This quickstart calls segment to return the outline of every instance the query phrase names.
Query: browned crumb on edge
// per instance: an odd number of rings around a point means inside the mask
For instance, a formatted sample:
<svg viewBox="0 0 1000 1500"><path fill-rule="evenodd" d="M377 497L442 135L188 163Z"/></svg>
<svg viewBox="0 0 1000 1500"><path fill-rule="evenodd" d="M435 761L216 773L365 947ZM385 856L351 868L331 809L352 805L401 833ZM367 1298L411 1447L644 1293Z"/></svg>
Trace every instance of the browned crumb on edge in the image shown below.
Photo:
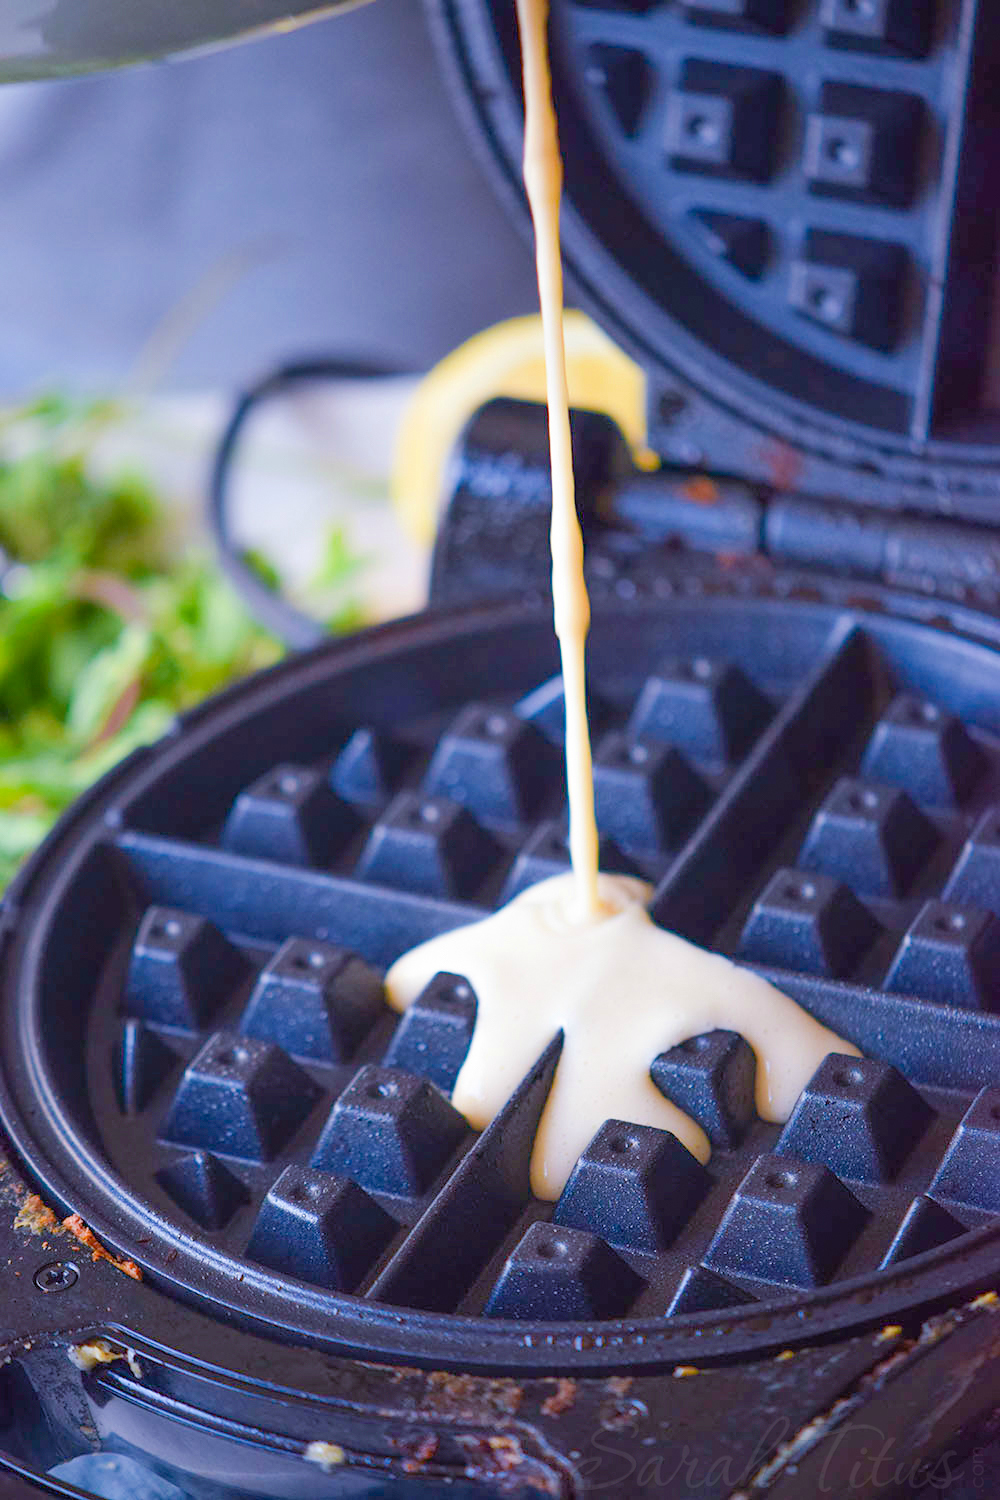
<svg viewBox="0 0 1000 1500"><path fill-rule="evenodd" d="M13 1222L14 1229L40 1235L51 1233L56 1234L63 1231L56 1215L44 1202L38 1194L29 1194L21 1202Z"/></svg>
<svg viewBox="0 0 1000 1500"><path fill-rule="evenodd" d="M427 1432L406 1441L405 1448L406 1455L400 1465L405 1473L413 1474L421 1472L436 1457L440 1441L434 1432Z"/></svg>
<svg viewBox="0 0 1000 1500"><path fill-rule="evenodd" d="M524 1395L523 1388L517 1381L501 1377L486 1377L458 1374L446 1371L430 1371L425 1378L426 1394L440 1414L459 1416L466 1412L478 1414L480 1408L485 1407L496 1413L514 1415L519 1411Z"/></svg>
<svg viewBox="0 0 1000 1500"><path fill-rule="evenodd" d="M542 1415L558 1417L573 1407L576 1401L577 1387L577 1382L572 1379L563 1377L556 1380L556 1388L544 1401L541 1406Z"/></svg>
<svg viewBox="0 0 1000 1500"><path fill-rule="evenodd" d="M90 1251L94 1262L105 1260L123 1274L140 1283L143 1278L142 1271L134 1261L115 1256L103 1246L94 1233L78 1214L73 1214L64 1219L61 1227L76 1239L78 1243Z"/></svg>

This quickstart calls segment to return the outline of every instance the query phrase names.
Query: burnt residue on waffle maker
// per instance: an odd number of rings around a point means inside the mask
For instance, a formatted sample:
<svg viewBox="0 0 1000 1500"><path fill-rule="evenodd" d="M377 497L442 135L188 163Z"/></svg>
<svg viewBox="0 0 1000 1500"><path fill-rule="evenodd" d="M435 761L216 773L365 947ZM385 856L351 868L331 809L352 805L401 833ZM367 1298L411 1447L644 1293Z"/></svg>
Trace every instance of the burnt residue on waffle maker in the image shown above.
<svg viewBox="0 0 1000 1500"><path fill-rule="evenodd" d="M381 978L398 954L567 868L557 652L547 599L544 412L496 402L475 416L456 453L432 574L434 610L289 661L190 714L156 747L136 753L74 807L6 896L0 922L0 1483L91 1451L132 1455L198 1499L365 1493L633 1494L801 1497L941 1490L965 1499L989 1484L1000 1345L1000 603L994 522L1000 482L980 380L986 347L991 184L982 176L997 14L983 3L567 3L554 6L555 79L567 158L566 256L582 298L646 367L658 474L638 474L607 418L573 416L594 622L589 661L602 867L649 879L660 923L755 968L865 1053L824 1062L782 1127L755 1118L752 1056L739 1035L715 1032L648 1060L657 1086L705 1127L714 1151L704 1168L663 1132L610 1121L595 1135L556 1205L532 1198L529 1154L561 1045L553 1038L493 1124L477 1136L449 1101L475 1023L476 997L463 975L439 975L404 1017L385 1005ZM467 116L510 195L520 146L510 7L477 0L433 0L430 6Z"/></svg>

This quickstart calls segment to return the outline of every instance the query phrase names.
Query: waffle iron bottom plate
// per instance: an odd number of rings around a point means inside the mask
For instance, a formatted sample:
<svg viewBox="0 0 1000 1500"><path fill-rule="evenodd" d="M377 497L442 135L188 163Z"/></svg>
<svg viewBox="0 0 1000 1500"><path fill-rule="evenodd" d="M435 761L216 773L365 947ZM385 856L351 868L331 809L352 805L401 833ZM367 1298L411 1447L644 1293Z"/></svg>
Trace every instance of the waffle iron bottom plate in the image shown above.
<svg viewBox="0 0 1000 1500"><path fill-rule="evenodd" d="M477 1138L446 1099L471 1035L475 1001L458 975L440 980L403 1022L383 1005L379 975L400 951L482 912L566 863L556 651L546 610L511 606L422 616L295 659L213 701L106 779L64 819L9 895L0 952L0 1117L12 1153L7 1204L21 1211L29 1188L60 1218L78 1213L103 1245L141 1267L129 1324L150 1346L176 1350L189 1316L217 1351L242 1334L268 1344L291 1389L307 1388L297 1355L451 1370L500 1381L631 1375L762 1359L803 1344L834 1347L956 1304L1000 1279L1000 665L991 621L927 619L840 602L674 595L599 609L589 649L598 808L607 865L647 876L661 923L749 962L864 1050L864 1064L826 1063L783 1130L752 1116L746 1044L719 1032L649 1061L662 1088L705 1124L715 1143L707 1174L670 1155L657 1131L593 1143L584 1160L587 1192L554 1207L532 1198L527 1173L532 1137L559 1054L556 1037L493 1126ZM10 1280L0 1344L37 1335L53 1304ZM101 1293L128 1280L102 1262ZM101 1328L101 1307L88 1306L77 1323ZM22 1212L16 1245L37 1245Z"/></svg>

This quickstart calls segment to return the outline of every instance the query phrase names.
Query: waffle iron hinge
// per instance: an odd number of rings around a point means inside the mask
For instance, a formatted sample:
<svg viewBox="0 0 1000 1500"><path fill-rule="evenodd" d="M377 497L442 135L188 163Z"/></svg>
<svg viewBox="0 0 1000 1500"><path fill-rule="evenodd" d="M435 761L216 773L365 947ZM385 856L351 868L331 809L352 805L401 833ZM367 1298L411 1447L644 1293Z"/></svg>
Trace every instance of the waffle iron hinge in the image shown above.
<svg viewBox="0 0 1000 1500"><path fill-rule="evenodd" d="M617 424L601 413L576 410L571 416L580 518L585 531L591 588L595 595L632 593L636 577L651 582L677 573L678 554L755 569L817 571L900 588L1000 612L1000 532L986 527L881 508L862 509L855 496L813 497L795 492L792 466L770 486L670 462L651 472L636 468ZM433 557L430 592L432 604L460 603L548 590L550 491L546 410L541 404L498 398L479 408L466 426L448 466L445 504Z"/></svg>

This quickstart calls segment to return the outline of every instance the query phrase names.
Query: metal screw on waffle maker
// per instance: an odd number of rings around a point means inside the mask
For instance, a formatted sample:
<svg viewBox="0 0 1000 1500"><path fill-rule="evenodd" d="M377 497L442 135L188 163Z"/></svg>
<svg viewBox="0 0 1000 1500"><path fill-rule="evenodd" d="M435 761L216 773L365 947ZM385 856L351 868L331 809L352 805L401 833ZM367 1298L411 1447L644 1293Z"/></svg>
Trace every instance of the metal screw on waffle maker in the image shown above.
<svg viewBox="0 0 1000 1500"><path fill-rule="evenodd" d="M650 905L580 925L579 796L567 829L560 754L575 701L558 676L543 549L552 496L544 409L497 401L475 416L461 443L435 555L433 597L443 608L307 654L222 696L114 772L69 814L7 896L0 931L0 1236L0 1497L47 1492L42 1472L94 1454L118 1482L207 1497L408 1493L795 1497L946 1492L962 1500L995 1486L1000 1284L1000 612L990 594L997 473L969 342L977 198L996 20L981 7L850 7L555 5L550 31L567 175L566 254L579 294L646 366L657 474L635 475L608 419L577 411L571 425L593 613L587 676L602 903L653 890ZM538 907L552 881L566 893L567 953L626 917L638 932L620 966L586 965L593 992L621 1019L608 1064L641 1044L655 1116L570 1117L561 1176L539 1184L535 1141L574 1039L551 1037L551 990L510 1043L539 1052L477 1127L460 1090L484 1033L490 985L462 944ZM441 0L431 11L499 174L514 181L520 150L517 31L508 4ZM633 970L644 942L670 945L707 974L747 972L754 1014L693 1036L635 1037ZM766 1119L752 1032L772 995L816 1043L785 1121ZM865 182L816 186L811 140L836 105L835 128L861 145ZM953 150L919 153L902 191L878 142L901 94L918 99L895 143L947 128ZM872 312L889 233L911 261L896 324ZM823 271L839 317L799 285ZM678 1137L696 1127L712 1147L693 1155Z"/></svg>

